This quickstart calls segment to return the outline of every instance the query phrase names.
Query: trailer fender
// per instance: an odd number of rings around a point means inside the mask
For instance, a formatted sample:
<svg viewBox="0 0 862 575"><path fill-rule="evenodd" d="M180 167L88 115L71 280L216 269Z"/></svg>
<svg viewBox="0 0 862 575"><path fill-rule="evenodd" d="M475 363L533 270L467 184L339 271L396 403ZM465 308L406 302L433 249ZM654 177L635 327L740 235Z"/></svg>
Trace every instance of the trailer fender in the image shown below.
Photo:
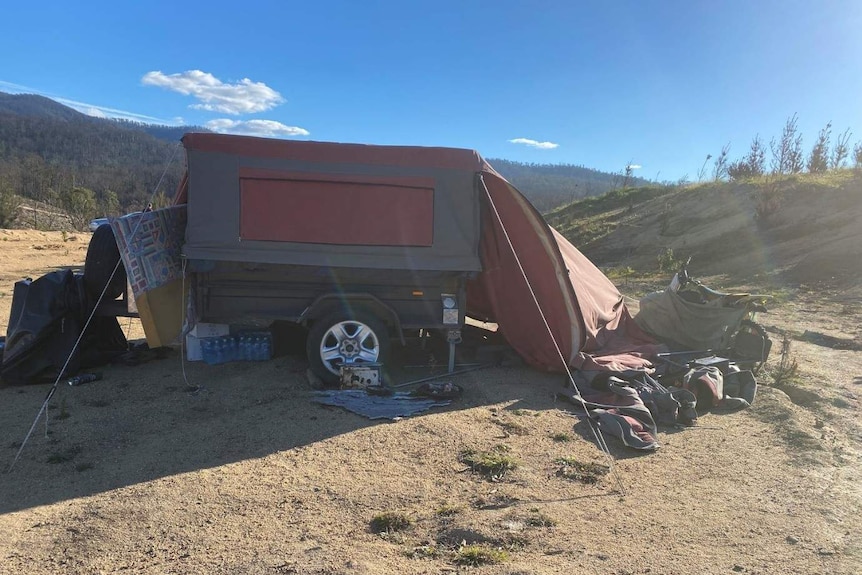
<svg viewBox="0 0 862 575"><path fill-rule="evenodd" d="M389 326L397 331L401 344L407 345L399 317L393 308L373 295L366 293L332 293L319 296L303 311L298 320L299 323L306 327L316 319L326 316L334 310L339 308L347 310L357 307L374 314Z"/></svg>

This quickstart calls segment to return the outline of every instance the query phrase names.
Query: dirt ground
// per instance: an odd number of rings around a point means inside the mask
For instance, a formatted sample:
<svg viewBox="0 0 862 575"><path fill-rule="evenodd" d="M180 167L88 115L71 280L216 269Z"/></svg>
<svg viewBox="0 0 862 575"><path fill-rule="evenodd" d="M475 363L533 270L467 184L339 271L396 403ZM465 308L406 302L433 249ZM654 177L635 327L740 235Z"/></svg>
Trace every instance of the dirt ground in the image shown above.
<svg viewBox="0 0 862 575"><path fill-rule="evenodd" d="M51 385L0 387L0 573L359 574L444 573L468 570L491 574L600 573L605 574L862 573L862 429L857 418L862 402L862 291L857 287L832 288L787 288L783 302L761 318L777 342L752 409L731 414L703 414L696 428L661 430L659 452L639 455L608 436L614 470L591 484L568 477L557 460L566 456L582 463L610 463L594 444L586 423L568 413L569 405L554 400L563 378L518 366L489 368L453 378L466 392L448 407L394 422L377 422L311 402L304 358L287 355L268 362L212 366L182 362L178 352L142 365L105 367L103 380L77 387L61 386L49 404L47 423L40 419L14 470L6 473ZM0 329L5 330L14 280L83 261L89 234L0 230ZM470 471L458 458L466 449L505 453L518 467L494 482ZM798 362L799 375L779 388L771 386L783 330L792 333L791 357ZM371 519L384 512L404 514L411 523L405 530L374 534ZM473 568L458 561L478 560L496 550L498 563ZM140 326L123 323L133 338L141 336Z"/></svg>

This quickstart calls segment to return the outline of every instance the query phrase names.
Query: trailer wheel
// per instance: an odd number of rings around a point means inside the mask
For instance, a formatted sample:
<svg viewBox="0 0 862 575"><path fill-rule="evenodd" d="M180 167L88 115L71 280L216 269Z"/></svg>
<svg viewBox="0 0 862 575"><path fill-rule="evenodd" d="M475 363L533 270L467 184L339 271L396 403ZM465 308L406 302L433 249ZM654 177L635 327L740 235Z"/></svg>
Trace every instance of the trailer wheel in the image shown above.
<svg viewBox="0 0 862 575"><path fill-rule="evenodd" d="M379 363L384 364L388 361L390 345L388 330L385 323L373 314L364 311L346 312L339 311L330 314L314 322L309 332L306 347L307 355L312 371L325 382L329 384L339 383L340 367L346 364Z"/></svg>
<svg viewBox="0 0 862 575"><path fill-rule="evenodd" d="M107 224L103 224L96 229L88 246L84 269L84 283L88 293L95 299L100 295L106 284L110 283L105 293L105 298L112 300L117 298L123 293L126 283L126 271L122 264L117 266L120 256L116 241L111 226Z"/></svg>

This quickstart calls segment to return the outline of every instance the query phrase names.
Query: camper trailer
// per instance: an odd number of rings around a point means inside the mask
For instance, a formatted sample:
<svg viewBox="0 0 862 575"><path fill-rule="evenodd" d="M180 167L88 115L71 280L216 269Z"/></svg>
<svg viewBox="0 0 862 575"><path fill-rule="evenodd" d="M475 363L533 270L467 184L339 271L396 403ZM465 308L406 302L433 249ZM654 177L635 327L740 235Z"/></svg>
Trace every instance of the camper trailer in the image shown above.
<svg viewBox="0 0 862 575"><path fill-rule="evenodd" d="M195 314L201 322L262 325L277 320L295 321L308 327L307 353L312 369L323 379L333 381L345 363L386 363L390 339L403 341L408 330L441 330L454 346L465 318L467 281L480 271L480 182L476 172L477 156L469 150L395 147L284 141L193 132L182 139L187 153L187 179L178 202L187 204L187 223L183 252L190 275Z"/></svg>

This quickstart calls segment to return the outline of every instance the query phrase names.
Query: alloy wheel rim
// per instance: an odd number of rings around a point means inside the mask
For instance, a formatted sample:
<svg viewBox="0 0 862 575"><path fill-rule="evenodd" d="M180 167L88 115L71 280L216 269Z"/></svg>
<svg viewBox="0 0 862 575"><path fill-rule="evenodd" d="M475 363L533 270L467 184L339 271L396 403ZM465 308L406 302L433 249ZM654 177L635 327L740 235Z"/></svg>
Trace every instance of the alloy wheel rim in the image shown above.
<svg viewBox="0 0 862 575"><path fill-rule="evenodd" d="M325 368L336 375L340 375L340 366L345 365L351 365L377 362L380 352L380 345L377 335L368 325L360 321L352 320L345 320L330 327L324 334L321 340L319 352L321 360Z"/></svg>

